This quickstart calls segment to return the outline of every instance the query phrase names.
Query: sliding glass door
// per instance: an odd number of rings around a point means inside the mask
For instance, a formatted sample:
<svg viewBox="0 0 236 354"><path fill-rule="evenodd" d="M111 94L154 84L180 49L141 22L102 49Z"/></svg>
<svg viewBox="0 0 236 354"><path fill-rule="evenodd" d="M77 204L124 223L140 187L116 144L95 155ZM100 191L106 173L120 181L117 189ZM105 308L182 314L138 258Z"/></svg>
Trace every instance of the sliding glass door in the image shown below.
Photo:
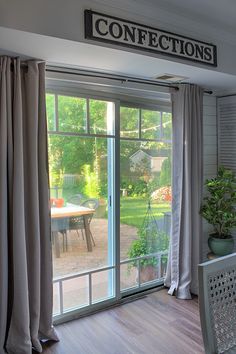
<svg viewBox="0 0 236 354"><path fill-rule="evenodd" d="M171 199L171 114L154 109L121 106L120 113L120 188L121 192L120 205L120 287L123 294L139 291L162 282L166 271L167 253L169 242Z"/></svg>
<svg viewBox="0 0 236 354"><path fill-rule="evenodd" d="M113 210L111 202L113 198L114 174L113 154L114 148L114 103L90 98L52 94L47 94L47 110L49 133L49 156L52 236L53 247L54 301L54 316L60 315L110 299L115 296L114 277L114 253Z"/></svg>
<svg viewBox="0 0 236 354"><path fill-rule="evenodd" d="M58 91L47 93L47 115L48 121L51 218L53 257L54 291L54 317L60 319L78 312L85 313L115 303L124 295L142 290L162 283L166 268L168 245L169 241L171 189L170 185L171 165L171 113L160 110L121 104L119 100L110 100L86 95L66 94Z"/></svg>

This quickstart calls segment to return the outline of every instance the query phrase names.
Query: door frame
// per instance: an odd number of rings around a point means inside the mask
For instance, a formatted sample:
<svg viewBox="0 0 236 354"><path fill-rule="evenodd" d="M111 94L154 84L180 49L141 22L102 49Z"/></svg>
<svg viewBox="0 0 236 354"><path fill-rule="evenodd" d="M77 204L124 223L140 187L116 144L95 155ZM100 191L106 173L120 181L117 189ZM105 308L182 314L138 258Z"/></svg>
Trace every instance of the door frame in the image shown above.
<svg viewBox="0 0 236 354"><path fill-rule="evenodd" d="M77 86L68 89L64 86L60 87L52 85L47 85L46 93L50 94L70 96L84 98L99 100L103 100L109 102L113 102L115 107L114 136L107 135L89 134L77 133L65 134L61 133L61 135L67 135L85 137L91 137L110 138L114 139L114 143L113 170L114 176L112 176L114 184L112 190L112 196L111 200L113 219L112 231L113 235L113 264L110 266L98 268L101 269L114 269L114 297L106 300L73 310L64 313L53 317L54 324L58 324L91 314L106 308L122 303L122 299L126 298L127 296L140 294L141 297L143 291L152 289L157 287L162 288L163 282L154 281L152 285L152 283L142 286L142 288L132 288L125 291L120 290L120 216L120 132L120 106L123 105L133 107L159 110L163 110L171 112L171 107L165 104L163 105L158 102L154 105L153 100L149 103L143 104L144 103L139 104L136 98L127 96L127 100L117 94L100 93L88 90L81 89ZM54 135L58 134L58 132L48 131L48 134ZM58 291L62 291L60 286Z"/></svg>

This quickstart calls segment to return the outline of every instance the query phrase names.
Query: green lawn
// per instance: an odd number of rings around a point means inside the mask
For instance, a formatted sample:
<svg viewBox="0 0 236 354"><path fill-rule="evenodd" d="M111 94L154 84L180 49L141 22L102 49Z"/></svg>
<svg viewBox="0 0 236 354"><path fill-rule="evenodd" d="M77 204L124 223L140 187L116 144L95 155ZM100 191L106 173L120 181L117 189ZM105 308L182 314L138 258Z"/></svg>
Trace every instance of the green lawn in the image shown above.
<svg viewBox="0 0 236 354"><path fill-rule="evenodd" d="M140 227L142 224L145 216L147 212L148 202L146 199L130 197L121 197L121 203L120 201L121 206L120 217L121 224L125 224L133 226ZM167 212L171 210L171 208L170 203L164 202L162 203L152 203L151 205L153 213L153 214L157 219L162 217L164 212Z"/></svg>
<svg viewBox="0 0 236 354"><path fill-rule="evenodd" d="M120 218L121 224L126 224L131 226L140 227L143 223L144 218L147 212L148 203L147 199L142 198L138 197L121 197L120 202L121 207L120 214ZM164 212L167 212L171 210L171 205L167 202L159 203L155 202L151 204L153 214L157 219L162 217ZM62 189L58 192L58 197L63 197L66 202L68 197L79 192L77 190L73 191L70 189L64 189L62 194ZM56 197L55 191L52 190L51 197ZM107 218L107 214L106 212L105 218Z"/></svg>

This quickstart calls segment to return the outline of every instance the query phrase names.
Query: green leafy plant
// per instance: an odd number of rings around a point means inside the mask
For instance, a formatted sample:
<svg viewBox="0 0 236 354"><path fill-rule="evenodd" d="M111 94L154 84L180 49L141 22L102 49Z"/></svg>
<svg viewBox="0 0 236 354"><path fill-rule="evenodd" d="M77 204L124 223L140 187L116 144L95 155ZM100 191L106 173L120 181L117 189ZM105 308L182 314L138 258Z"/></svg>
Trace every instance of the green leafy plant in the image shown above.
<svg viewBox="0 0 236 354"><path fill-rule="evenodd" d="M160 186L171 186L171 159L169 156L168 158L164 160L161 167L160 180Z"/></svg>
<svg viewBox="0 0 236 354"><path fill-rule="evenodd" d="M128 254L129 258L134 258L151 254L167 250L169 243L169 239L168 235L164 232L156 229L156 224L154 227L149 230L143 229L144 228L139 229L138 234L138 239L133 241L129 249ZM157 257L151 257L149 258L145 258L140 260L140 266L156 266L158 262ZM138 261L134 259L134 261L129 264L132 266L137 266Z"/></svg>
<svg viewBox="0 0 236 354"><path fill-rule="evenodd" d="M214 237L223 239L229 237L231 231L236 225L236 212L235 208L236 200L236 178L232 170L220 167L217 174L216 178L206 180L205 184L208 194L203 200L203 203L200 210L200 214L213 226L214 230Z"/></svg>
<svg viewBox="0 0 236 354"><path fill-rule="evenodd" d="M89 197L90 198L99 198L100 194L100 187L98 179L96 172L91 171L91 167L89 164L85 164L82 169L82 171L85 181L85 187L84 189L85 195Z"/></svg>

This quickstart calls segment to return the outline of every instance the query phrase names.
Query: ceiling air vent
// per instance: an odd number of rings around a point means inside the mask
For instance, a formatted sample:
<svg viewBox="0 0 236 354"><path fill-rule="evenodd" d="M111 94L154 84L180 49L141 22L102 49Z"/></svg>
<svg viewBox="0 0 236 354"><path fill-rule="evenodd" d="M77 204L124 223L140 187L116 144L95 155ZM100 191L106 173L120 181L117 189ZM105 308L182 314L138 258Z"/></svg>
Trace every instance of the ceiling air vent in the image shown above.
<svg viewBox="0 0 236 354"><path fill-rule="evenodd" d="M158 80L172 82L180 82L184 80L188 79L188 77L186 77L178 75L179 76L172 74L162 74L164 75L160 75L156 77L155 76L155 80Z"/></svg>

